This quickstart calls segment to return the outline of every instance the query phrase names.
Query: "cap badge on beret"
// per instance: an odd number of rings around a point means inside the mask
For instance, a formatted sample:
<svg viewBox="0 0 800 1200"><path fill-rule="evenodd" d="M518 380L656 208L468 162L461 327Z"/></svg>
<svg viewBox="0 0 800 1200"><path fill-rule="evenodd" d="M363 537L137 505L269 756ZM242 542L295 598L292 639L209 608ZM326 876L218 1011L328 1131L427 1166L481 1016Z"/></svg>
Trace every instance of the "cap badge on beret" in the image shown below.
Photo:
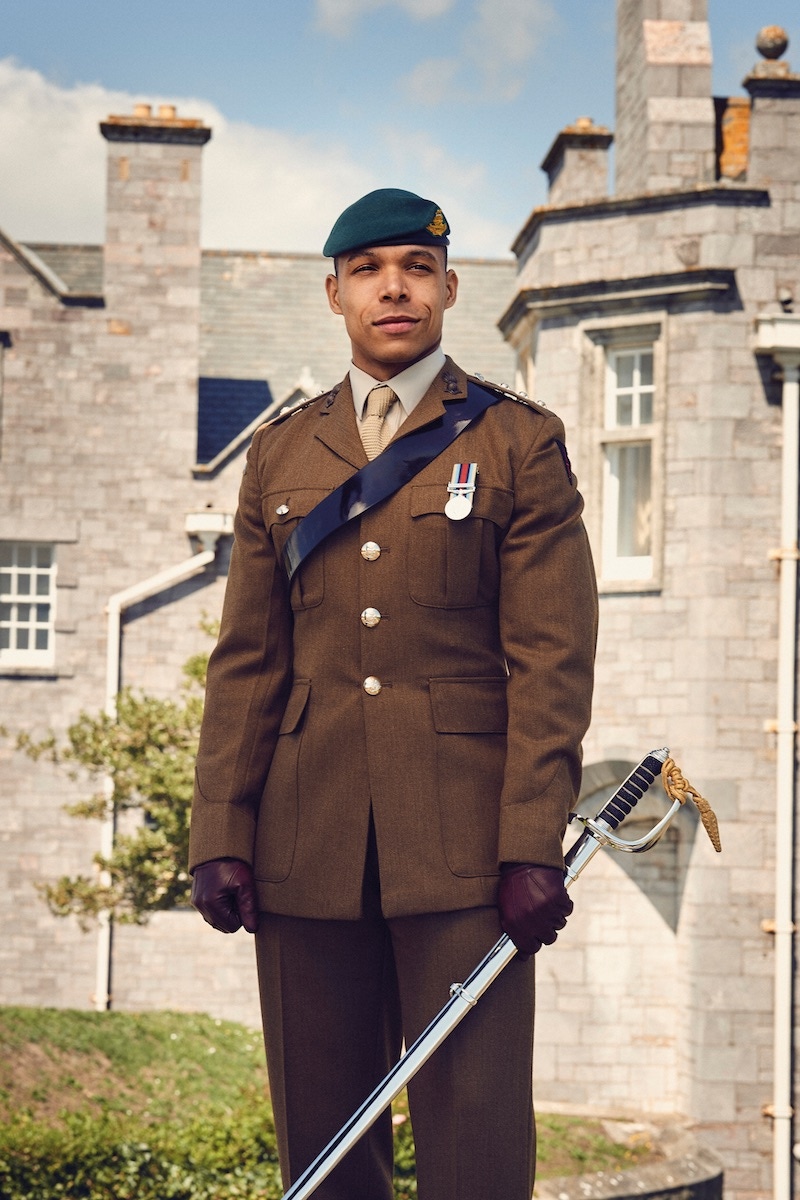
<svg viewBox="0 0 800 1200"><path fill-rule="evenodd" d="M441 208L434 202L402 189L387 188L374 191L362 197L343 211L335 223L323 249L324 256L335 257L361 248L389 245L429 245L448 246L449 226Z"/></svg>
<svg viewBox="0 0 800 1200"><path fill-rule="evenodd" d="M448 226L441 209L437 208L436 213L432 222L426 226L427 230L436 237L440 237L448 231Z"/></svg>

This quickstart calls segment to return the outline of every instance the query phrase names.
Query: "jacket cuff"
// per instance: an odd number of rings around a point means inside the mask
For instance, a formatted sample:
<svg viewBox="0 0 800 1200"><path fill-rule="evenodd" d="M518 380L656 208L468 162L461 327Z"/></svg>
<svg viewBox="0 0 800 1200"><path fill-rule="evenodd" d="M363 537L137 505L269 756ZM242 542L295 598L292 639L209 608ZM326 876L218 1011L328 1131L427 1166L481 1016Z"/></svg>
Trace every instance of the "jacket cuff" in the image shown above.
<svg viewBox="0 0 800 1200"><path fill-rule="evenodd" d="M193 872L196 867L210 860L226 857L237 858L252 866L255 831L255 819L247 811L227 803L212 803L196 797L193 807L190 830L189 847L189 871Z"/></svg>

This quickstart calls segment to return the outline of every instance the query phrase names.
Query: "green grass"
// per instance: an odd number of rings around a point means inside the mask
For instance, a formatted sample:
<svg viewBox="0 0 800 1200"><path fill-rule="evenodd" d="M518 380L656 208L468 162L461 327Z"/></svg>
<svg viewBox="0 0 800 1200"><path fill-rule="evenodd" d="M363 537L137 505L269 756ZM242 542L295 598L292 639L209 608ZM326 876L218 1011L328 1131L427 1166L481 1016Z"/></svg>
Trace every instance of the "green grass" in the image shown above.
<svg viewBox="0 0 800 1200"><path fill-rule="evenodd" d="M0 1195L9 1200L61 1197L65 1200L229 1200L277 1200L281 1193L261 1035L240 1025L199 1014L156 1013L136 1014L0 1007ZM539 1178L631 1167L651 1154L648 1145L630 1149L608 1140L600 1124L578 1118L538 1114ZM396 1129L397 1200L415 1196L412 1133L403 1097L395 1107L399 1120Z"/></svg>

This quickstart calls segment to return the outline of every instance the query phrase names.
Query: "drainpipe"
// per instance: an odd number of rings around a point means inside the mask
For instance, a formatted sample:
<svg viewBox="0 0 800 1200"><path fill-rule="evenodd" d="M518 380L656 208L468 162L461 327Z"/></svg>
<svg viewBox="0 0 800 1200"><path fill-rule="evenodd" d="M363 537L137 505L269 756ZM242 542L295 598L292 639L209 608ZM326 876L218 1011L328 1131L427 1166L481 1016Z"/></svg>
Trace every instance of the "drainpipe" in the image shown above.
<svg viewBox="0 0 800 1200"><path fill-rule="evenodd" d="M209 511L187 515L185 528L189 535L198 539L203 549L189 558L110 596L106 608L108 619L105 712L114 721L117 715L117 698L120 686L122 615L126 609L190 578L203 570L215 560L218 538L233 532L232 514ZM105 1011L111 1007L112 922L109 912L103 911L98 916L99 925L96 962L95 1011ZM112 803L113 781L107 776L104 781L104 792L107 800L106 815L101 827L99 852L105 858L110 858L114 848L115 830L115 816ZM100 882L110 883L109 875L103 871Z"/></svg>
<svg viewBox="0 0 800 1200"><path fill-rule="evenodd" d="M776 1200L791 1200L793 1091L792 1084L793 1038L793 869L795 834L795 796L797 728L797 643L798 527L798 477L800 446L800 313L766 314L758 318L758 349L770 353L783 370L783 434L781 502L781 545L772 555L779 563L779 607L776 745L775 900L774 922L768 926L775 936L773 1103L765 1110L773 1118L773 1195Z"/></svg>

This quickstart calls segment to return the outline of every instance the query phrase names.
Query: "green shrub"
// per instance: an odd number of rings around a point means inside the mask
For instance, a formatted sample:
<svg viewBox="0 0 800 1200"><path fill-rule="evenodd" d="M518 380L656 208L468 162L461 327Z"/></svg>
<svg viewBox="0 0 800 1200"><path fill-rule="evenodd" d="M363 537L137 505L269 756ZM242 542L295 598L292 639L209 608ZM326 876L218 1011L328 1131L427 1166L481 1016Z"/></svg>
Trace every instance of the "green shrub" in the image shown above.
<svg viewBox="0 0 800 1200"><path fill-rule="evenodd" d="M264 1102L248 1109L179 1124L168 1122L150 1125L109 1115L65 1114L58 1125L51 1125L18 1115L0 1129L0 1195L5 1200L280 1200L282 1193L274 1128L268 1103ZM395 1186L396 1200L414 1200L416 1189L410 1123L406 1121L399 1141L398 1174Z"/></svg>
<svg viewBox="0 0 800 1200"><path fill-rule="evenodd" d="M66 1114L59 1126L51 1126L18 1116L0 1129L0 1194L7 1200L278 1200L282 1195L274 1132L267 1104L258 1111L242 1112L186 1124L126 1122L117 1117L88 1117L84 1114Z"/></svg>

